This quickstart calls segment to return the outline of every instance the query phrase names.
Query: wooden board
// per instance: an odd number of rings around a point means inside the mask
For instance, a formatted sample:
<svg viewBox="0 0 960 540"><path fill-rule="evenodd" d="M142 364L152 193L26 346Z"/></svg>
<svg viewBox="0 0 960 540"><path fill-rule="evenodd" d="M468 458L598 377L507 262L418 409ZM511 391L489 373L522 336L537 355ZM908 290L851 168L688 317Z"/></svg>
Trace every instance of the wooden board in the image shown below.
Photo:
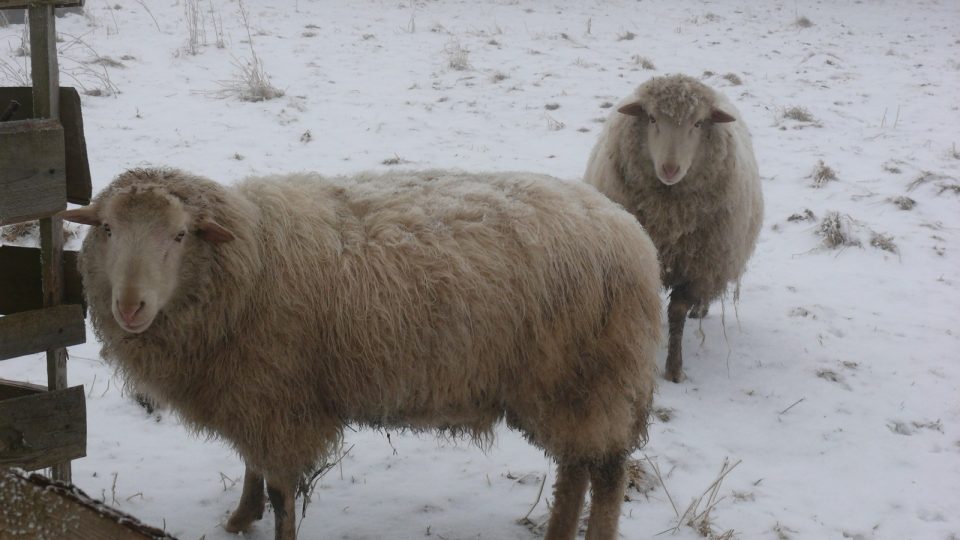
<svg viewBox="0 0 960 540"><path fill-rule="evenodd" d="M43 295L41 277L41 250L37 248L13 246L0 246L0 283L5 285L0 297L0 315L6 315L43 308ZM78 253L73 251L63 251L64 303L81 305L86 310L86 303L81 278L77 264Z"/></svg>
<svg viewBox="0 0 960 540"><path fill-rule="evenodd" d="M86 455L86 420L85 397L82 385L67 389L40 393L0 401L0 466L15 466L30 470L34 470L47 467Z"/></svg>
<svg viewBox="0 0 960 540"><path fill-rule="evenodd" d="M0 317L0 361L56 348L85 343L85 325L81 306L67 304Z"/></svg>
<svg viewBox="0 0 960 540"><path fill-rule="evenodd" d="M60 87L60 121L64 131L66 161L67 200L71 203L83 205L89 204L92 194L92 186L83 123L80 95L76 89L71 87ZM31 119L33 107L32 89L28 87L0 87L0 111L5 110L13 100L21 105L9 120L15 121Z"/></svg>
<svg viewBox="0 0 960 540"><path fill-rule="evenodd" d="M94 500L73 485L52 481L38 474L28 475L14 469L0 468L0 540L176 540L162 530L145 525L134 517Z"/></svg>
<svg viewBox="0 0 960 540"><path fill-rule="evenodd" d="M0 225L21 222L51 215L66 208L65 162L63 129L58 120L29 120L0 123L0 196Z"/></svg>
<svg viewBox="0 0 960 540"><path fill-rule="evenodd" d="M51 5L55 7L83 7L85 0L0 0L0 9L25 9L33 5L49 6Z"/></svg>
<svg viewBox="0 0 960 540"><path fill-rule="evenodd" d="M47 391L47 387L39 385L24 382L12 381L4 379L0 379L0 401L15 398L33 395Z"/></svg>

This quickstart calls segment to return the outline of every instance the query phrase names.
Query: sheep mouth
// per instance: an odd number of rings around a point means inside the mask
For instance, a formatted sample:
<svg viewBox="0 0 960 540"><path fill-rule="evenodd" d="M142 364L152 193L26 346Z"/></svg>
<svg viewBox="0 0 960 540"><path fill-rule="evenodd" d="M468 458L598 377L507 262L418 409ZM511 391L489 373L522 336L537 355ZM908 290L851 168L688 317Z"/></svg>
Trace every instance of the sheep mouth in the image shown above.
<svg viewBox="0 0 960 540"><path fill-rule="evenodd" d="M657 176L660 181L665 185L670 186L674 185L678 183L683 179L684 175L678 174L671 179L666 179L658 174Z"/></svg>
<svg viewBox="0 0 960 540"><path fill-rule="evenodd" d="M132 324L128 324L118 321L118 325L125 331L132 334L139 334L145 331L153 322L152 319L140 323Z"/></svg>

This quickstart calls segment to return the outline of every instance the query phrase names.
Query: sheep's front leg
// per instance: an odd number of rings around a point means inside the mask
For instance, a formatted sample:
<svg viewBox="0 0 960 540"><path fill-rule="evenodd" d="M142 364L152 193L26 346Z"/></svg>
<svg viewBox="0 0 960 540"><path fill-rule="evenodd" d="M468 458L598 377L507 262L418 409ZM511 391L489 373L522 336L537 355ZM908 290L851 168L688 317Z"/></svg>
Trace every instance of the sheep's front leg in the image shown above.
<svg viewBox="0 0 960 540"><path fill-rule="evenodd" d="M616 540L620 514L620 509L623 501L626 481L626 457L621 454L614 454L591 465L590 472L591 494L591 506L586 536L586 540Z"/></svg>
<svg viewBox="0 0 960 540"><path fill-rule="evenodd" d="M265 504L264 489L264 477L247 467L244 476L243 490L238 506L224 526L225 530L232 533L247 532L253 522L262 518Z"/></svg>
<svg viewBox="0 0 960 540"><path fill-rule="evenodd" d="M682 364L682 344L683 334L686 318L692 303L684 286L674 287L671 292L668 310L669 336L665 376L668 380L677 383L683 379Z"/></svg>
<svg viewBox="0 0 960 540"><path fill-rule="evenodd" d="M577 535L579 517L583 507L588 480L588 471L586 466L579 463L569 463L559 462L557 466L557 479L554 486L554 501L546 534L545 540L573 540Z"/></svg>
<svg viewBox="0 0 960 540"><path fill-rule="evenodd" d="M275 526L275 540L296 540L296 516L295 503L297 478L294 474L288 477L274 477L268 476L266 480L268 497L274 510Z"/></svg>

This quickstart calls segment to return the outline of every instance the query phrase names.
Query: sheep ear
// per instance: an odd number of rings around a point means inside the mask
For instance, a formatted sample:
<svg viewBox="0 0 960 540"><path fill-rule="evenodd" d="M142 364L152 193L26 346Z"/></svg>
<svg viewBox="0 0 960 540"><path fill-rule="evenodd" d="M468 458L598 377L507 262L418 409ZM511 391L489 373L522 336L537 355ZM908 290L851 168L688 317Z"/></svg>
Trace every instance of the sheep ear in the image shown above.
<svg viewBox="0 0 960 540"><path fill-rule="evenodd" d="M626 115L635 116L645 116L646 113L641 103L638 101L636 102L629 103L618 108L618 112Z"/></svg>
<svg viewBox="0 0 960 540"><path fill-rule="evenodd" d="M711 109L710 120L714 123L727 123L735 121L737 119L735 117L719 108L715 107Z"/></svg>
<svg viewBox="0 0 960 540"><path fill-rule="evenodd" d="M102 225L102 221L98 214L97 208L93 205L60 212L56 216L66 221L76 223L94 226Z"/></svg>
<svg viewBox="0 0 960 540"><path fill-rule="evenodd" d="M206 241L215 244L219 244L229 242L235 240L235 236L232 232L210 219L201 219L197 225L197 232L200 237Z"/></svg>

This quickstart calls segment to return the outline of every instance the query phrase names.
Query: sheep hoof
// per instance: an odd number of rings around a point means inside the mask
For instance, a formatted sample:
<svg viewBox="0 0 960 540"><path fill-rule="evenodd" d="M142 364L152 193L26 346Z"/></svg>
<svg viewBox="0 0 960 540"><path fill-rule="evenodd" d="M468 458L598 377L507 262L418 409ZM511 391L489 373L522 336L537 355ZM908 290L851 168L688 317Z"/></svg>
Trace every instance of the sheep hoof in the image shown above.
<svg viewBox="0 0 960 540"><path fill-rule="evenodd" d="M262 518L262 513L259 515L243 512L242 513L239 509L233 513L224 526L224 530L230 533L236 534L249 532L254 522Z"/></svg>
<svg viewBox="0 0 960 540"><path fill-rule="evenodd" d="M675 383L679 383L686 379L686 378L681 369L673 370L669 368L665 374L665 379Z"/></svg>

